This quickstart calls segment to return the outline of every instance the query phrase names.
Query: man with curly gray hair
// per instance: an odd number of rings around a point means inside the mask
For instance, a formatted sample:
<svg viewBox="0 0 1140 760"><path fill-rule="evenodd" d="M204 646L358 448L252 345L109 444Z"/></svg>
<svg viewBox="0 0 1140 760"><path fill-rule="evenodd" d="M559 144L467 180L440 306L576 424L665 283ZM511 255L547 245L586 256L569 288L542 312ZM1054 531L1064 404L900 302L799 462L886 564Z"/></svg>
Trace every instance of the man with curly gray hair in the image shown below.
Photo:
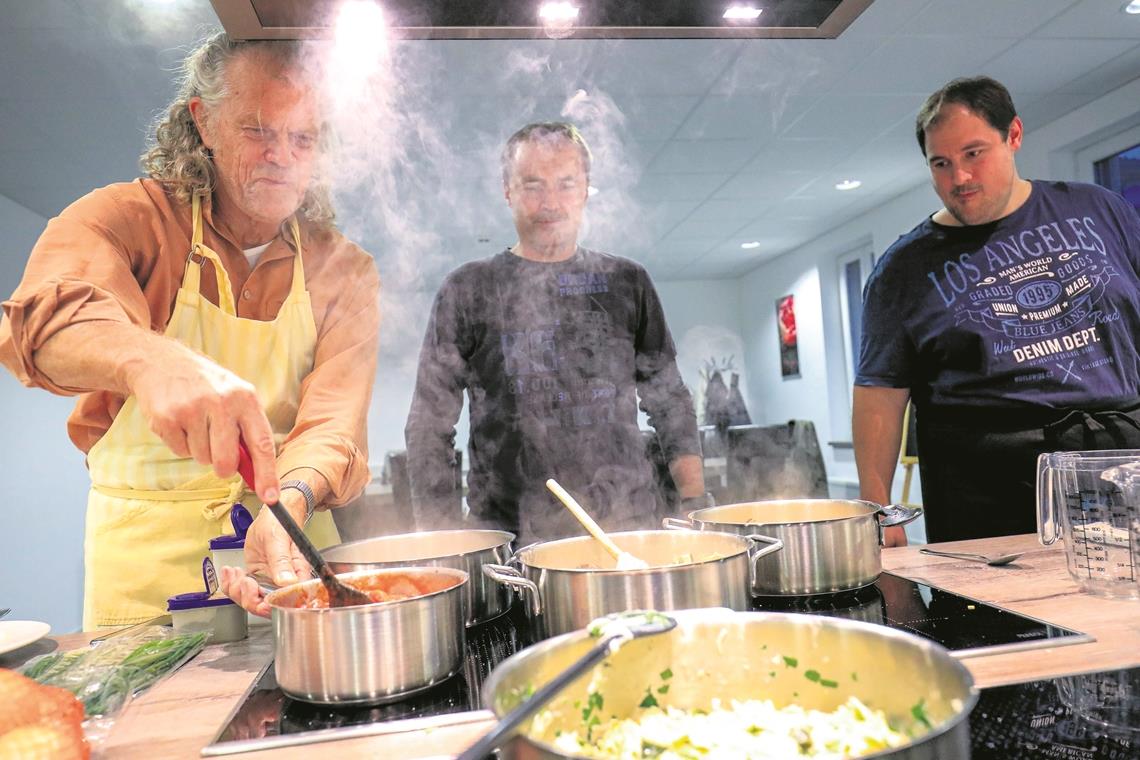
<svg viewBox="0 0 1140 760"><path fill-rule="evenodd" d="M157 124L152 145L141 161L148 177L95 190L50 220L0 321L0 360L25 384L79 397L68 426L71 438L86 454L92 481L86 518L84 627L129 624L163 613L169 596L200 586L199 565L211 539L229 531L231 507L241 501L258 513L245 538L246 567L286 584L308 569L264 504L279 500L321 545L338 541L328 508L357 497L368 480L365 425L376 361L378 321L378 278L372 257L338 233L319 168L327 139L317 78L296 42L238 42L216 33L186 58L179 94ZM268 612L252 581L225 571L222 585L249 610ZM256 494L246 493L237 472L239 440L245 440L256 471Z"/></svg>

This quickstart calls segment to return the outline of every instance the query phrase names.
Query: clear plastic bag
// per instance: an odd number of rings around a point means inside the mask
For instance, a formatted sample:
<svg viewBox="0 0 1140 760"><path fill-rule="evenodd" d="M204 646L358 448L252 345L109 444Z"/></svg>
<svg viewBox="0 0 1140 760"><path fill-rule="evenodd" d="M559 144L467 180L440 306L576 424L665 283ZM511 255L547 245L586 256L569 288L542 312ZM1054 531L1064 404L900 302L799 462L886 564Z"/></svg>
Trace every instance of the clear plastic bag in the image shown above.
<svg viewBox="0 0 1140 760"><path fill-rule="evenodd" d="M207 633L180 633L166 627L147 626L81 649L44 655L26 663L23 674L43 684L62 687L72 692L83 702L86 713L84 729L89 741L97 747L101 744L114 720L131 698L174 671L198 653L206 643Z"/></svg>

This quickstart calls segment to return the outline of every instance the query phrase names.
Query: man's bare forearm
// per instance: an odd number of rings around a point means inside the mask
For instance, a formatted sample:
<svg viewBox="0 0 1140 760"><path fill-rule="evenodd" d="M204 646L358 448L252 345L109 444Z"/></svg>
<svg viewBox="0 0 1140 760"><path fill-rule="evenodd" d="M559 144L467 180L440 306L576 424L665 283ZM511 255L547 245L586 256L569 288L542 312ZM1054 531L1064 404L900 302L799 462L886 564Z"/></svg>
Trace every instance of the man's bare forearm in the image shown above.
<svg viewBox="0 0 1140 760"><path fill-rule="evenodd" d="M878 503L888 503L890 499L890 490L897 464L901 444L902 424L909 393L906 389L880 388L856 386L854 390L852 430L855 456L862 498Z"/></svg>
<svg viewBox="0 0 1140 760"><path fill-rule="evenodd" d="M698 455L683 455L675 458L669 464L670 471L681 498L690 498L703 496L705 492L705 487L703 475L703 459Z"/></svg>

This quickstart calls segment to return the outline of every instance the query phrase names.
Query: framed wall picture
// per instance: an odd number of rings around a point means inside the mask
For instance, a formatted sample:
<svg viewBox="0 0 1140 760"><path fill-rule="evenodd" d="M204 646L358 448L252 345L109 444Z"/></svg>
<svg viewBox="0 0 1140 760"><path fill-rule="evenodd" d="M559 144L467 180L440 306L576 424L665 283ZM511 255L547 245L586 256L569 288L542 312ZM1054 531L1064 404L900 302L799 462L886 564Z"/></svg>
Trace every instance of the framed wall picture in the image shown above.
<svg viewBox="0 0 1140 760"><path fill-rule="evenodd" d="M778 299L776 303L781 374L783 378L796 378L800 376L797 335L793 295L789 294Z"/></svg>

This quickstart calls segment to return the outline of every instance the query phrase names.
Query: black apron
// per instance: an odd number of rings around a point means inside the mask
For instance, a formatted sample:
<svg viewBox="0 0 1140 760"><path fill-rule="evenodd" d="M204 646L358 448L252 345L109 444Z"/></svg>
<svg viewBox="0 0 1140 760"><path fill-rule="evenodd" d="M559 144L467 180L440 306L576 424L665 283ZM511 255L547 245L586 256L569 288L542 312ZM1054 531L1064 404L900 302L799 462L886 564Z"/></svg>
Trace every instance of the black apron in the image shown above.
<svg viewBox="0 0 1140 760"><path fill-rule="evenodd" d="M1108 409L1023 409L921 405L917 410L918 453L927 536L930 543L1036 532L1036 469L1038 455L1049 452L1140 448L1140 400L1132 399Z"/></svg>

